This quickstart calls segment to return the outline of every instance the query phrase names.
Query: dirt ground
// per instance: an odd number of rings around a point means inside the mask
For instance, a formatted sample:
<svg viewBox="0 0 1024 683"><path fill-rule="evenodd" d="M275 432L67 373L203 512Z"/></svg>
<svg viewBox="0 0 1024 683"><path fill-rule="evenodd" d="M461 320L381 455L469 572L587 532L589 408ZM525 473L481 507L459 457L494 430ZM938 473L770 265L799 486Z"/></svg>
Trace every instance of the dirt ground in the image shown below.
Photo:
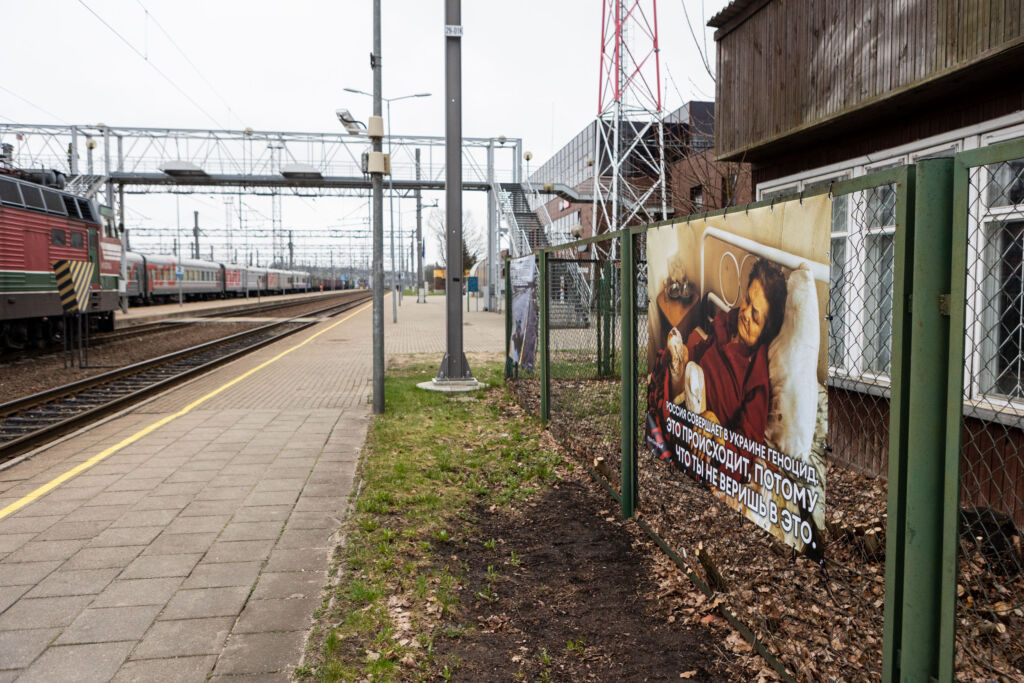
<svg viewBox="0 0 1024 683"><path fill-rule="evenodd" d="M439 661L450 654L457 658L451 680L474 681L544 680L659 681L686 679L701 681L737 680L727 669L730 655L716 645L719 636L698 619L675 618L673 612L679 600L658 601L666 586L654 570L658 560L628 527L618 520L615 502L578 469L516 510L477 509L477 543L451 544L450 570L464 574L459 623L474 627L466 631L448 630L456 636L434 641ZM694 590L676 577L675 589ZM493 550L485 543L494 538Z"/></svg>

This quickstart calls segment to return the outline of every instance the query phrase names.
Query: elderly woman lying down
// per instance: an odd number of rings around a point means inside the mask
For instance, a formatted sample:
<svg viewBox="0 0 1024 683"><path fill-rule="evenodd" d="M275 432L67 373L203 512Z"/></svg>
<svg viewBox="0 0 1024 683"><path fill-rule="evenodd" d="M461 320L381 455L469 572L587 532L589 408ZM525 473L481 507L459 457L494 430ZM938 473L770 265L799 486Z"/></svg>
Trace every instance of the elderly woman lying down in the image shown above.
<svg viewBox="0 0 1024 683"><path fill-rule="evenodd" d="M768 346L782 327L787 295L786 279L777 266L762 258L753 266L739 307L727 312L716 308L713 317L709 315L711 306L705 301L701 324L692 331L685 343L677 328L671 329L666 350L660 352L649 390L650 406L657 406L655 424L648 424L648 443L662 460L670 457L661 432L667 414L665 401L684 403L689 410L757 442L764 442L771 399L768 356Z"/></svg>

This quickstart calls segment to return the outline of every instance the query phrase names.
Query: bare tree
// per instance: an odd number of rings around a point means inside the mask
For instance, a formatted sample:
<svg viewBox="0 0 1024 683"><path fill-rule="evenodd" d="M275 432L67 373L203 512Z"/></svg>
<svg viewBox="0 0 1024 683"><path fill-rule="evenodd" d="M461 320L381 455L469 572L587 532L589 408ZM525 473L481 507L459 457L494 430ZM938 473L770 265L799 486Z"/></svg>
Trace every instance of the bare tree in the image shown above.
<svg viewBox="0 0 1024 683"><path fill-rule="evenodd" d="M470 211L466 211L463 215L463 270L467 270L472 267L484 252L486 245L486 237L482 228L475 221ZM432 210L427 218L427 227L438 248L439 261L443 267L447 268L447 246L446 219L444 210L438 208Z"/></svg>

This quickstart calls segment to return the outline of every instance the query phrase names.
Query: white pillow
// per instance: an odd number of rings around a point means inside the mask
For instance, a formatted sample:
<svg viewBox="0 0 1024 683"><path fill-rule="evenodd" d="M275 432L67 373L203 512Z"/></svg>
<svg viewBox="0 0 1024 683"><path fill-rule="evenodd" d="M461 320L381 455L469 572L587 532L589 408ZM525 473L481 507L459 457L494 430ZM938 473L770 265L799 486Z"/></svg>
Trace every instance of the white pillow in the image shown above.
<svg viewBox="0 0 1024 683"><path fill-rule="evenodd" d="M768 360L771 389L771 402L765 436L783 453L809 462L818 405L817 371L820 333L820 326L817 293L813 277L805 262L800 267L792 271L787 280L787 297L783 322L779 334L769 345Z"/></svg>

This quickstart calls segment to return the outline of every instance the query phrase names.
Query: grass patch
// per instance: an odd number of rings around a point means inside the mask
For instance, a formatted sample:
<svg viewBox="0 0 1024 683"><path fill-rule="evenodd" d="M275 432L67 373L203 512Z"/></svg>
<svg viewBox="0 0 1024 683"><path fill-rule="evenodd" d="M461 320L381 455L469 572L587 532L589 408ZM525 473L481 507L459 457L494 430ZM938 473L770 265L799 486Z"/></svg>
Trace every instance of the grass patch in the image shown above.
<svg viewBox="0 0 1024 683"><path fill-rule="evenodd" d="M518 565L516 550L501 547L497 539L479 538L474 531L474 506L506 506L522 500L554 479L560 456L541 447L541 428L535 419L509 416L510 399L502 381L502 363L475 364L474 370L491 388L470 396L450 397L417 389L415 384L433 375L437 362L407 364L389 373L386 385L386 413L375 418L361 459L361 492L345 525L346 542L335 557L338 584L330 592L308 646L305 663L295 676L306 681L403 680L432 680L456 675L459 662L451 657L434 657L434 637L455 637L469 628L458 621L464 568L449 562L461 544L481 545L495 553L494 566L488 569L486 585L466 599L492 601L503 568Z"/></svg>

